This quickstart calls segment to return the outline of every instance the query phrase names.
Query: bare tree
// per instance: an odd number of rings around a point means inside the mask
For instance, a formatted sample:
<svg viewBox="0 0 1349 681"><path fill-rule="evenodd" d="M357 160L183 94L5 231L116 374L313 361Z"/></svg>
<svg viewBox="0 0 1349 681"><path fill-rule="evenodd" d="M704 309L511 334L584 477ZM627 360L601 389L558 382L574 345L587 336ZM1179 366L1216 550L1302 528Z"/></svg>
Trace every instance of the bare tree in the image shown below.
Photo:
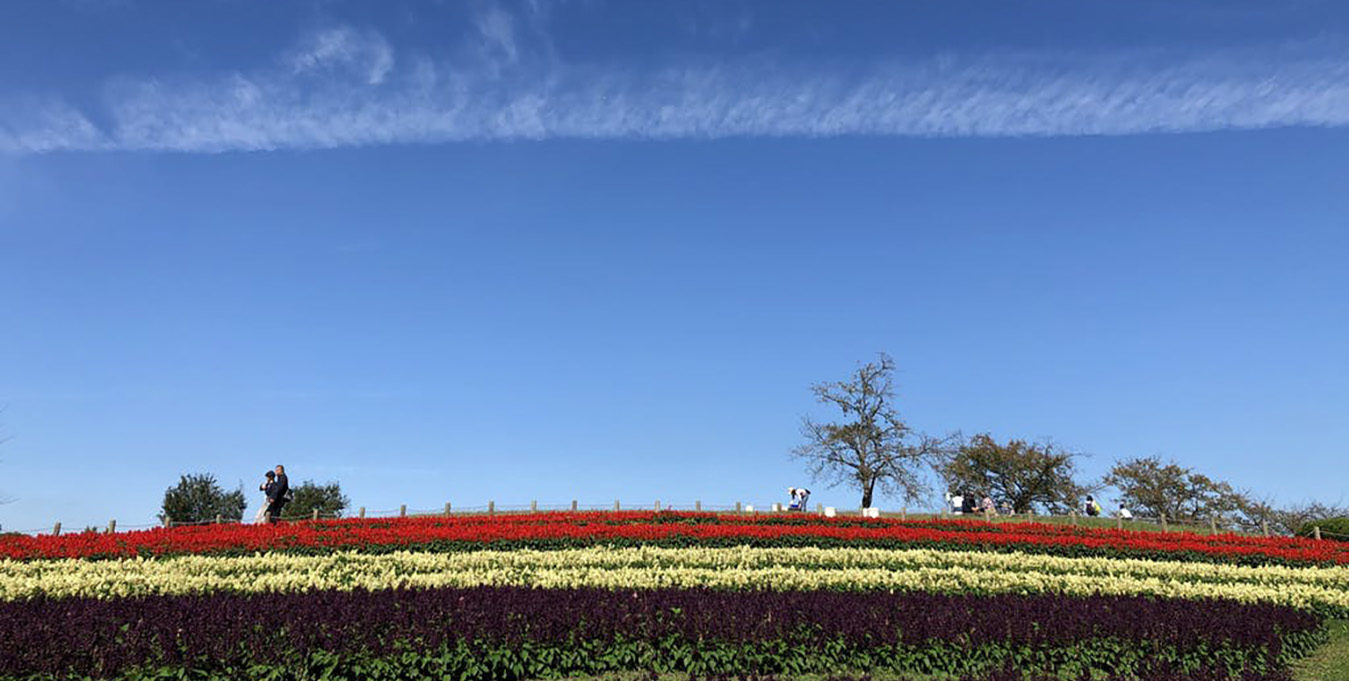
<svg viewBox="0 0 1349 681"><path fill-rule="evenodd" d="M1323 503L1315 500L1277 508L1271 496L1257 497L1247 491L1241 495L1238 504L1238 513L1235 521L1238 526L1250 530L1258 530L1266 528L1275 533L1291 535L1296 534L1306 524L1338 517L1349 517L1349 508L1338 502L1331 504Z"/></svg>
<svg viewBox="0 0 1349 681"><path fill-rule="evenodd" d="M808 416L802 417L801 431L807 442L791 450L793 456L806 462L813 477L832 486L845 483L861 492L861 506L871 508L877 488L888 493L895 493L910 501L918 500L927 490L920 471L935 463L948 441L916 433L901 420L893 405L894 395L892 376L895 366L889 355L881 353L877 361L861 365L848 380L816 384L811 388L818 401L838 408L846 420L842 422L819 422Z"/></svg>

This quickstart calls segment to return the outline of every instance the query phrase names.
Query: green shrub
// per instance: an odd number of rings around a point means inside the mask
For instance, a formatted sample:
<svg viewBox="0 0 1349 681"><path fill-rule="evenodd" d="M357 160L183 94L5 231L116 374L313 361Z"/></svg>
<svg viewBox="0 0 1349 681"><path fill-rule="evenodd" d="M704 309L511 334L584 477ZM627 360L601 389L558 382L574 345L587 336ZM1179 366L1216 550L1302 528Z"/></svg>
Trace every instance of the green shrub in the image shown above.
<svg viewBox="0 0 1349 681"><path fill-rule="evenodd" d="M1323 539L1330 539L1349 542L1349 517L1337 517L1305 522L1299 529L1297 535L1303 537L1312 537L1314 533L1313 527L1319 527Z"/></svg>

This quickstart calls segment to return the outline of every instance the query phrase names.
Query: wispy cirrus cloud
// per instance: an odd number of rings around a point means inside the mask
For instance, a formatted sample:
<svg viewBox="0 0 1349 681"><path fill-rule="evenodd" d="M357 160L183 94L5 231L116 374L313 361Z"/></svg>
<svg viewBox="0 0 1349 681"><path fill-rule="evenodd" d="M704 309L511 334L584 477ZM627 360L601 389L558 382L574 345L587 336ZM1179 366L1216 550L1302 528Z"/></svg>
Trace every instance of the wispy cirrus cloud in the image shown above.
<svg viewBox="0 0 1349 681"><path fill-rule="evenodd" d="M8 98L0 97L0 152L41 153L56 151L102 149L111 146L111 141L82 113L63 101L50 97L20 96Z"/></svg>
<svg viewBox="0 0 1349 681"><path fill-rule="evenodd" d="M394 66L394 56L392 48L382 35L372 30L359 31L346 26L331 28L310 34L293 50L286 55L284 62L289 65L295 74L304 74L329 69L345 69L368 86L381 84Z"/></svg>
<svg viewBox="0 0 1349 681"><path fill-rule="evenodd" d="M76 109L51 99L0 103L0 150L18 154L66 150L159 150L206 152L562 138L653 139L869 135L933 137L1103 135L1349 125L1349 61L1342 46L1326 43L1228 53L1153 52L1115 55L1030 53L937 56L913 60L886 59L864 64L747 57L727 62L685 60L647 68L566 63L528 53L509 15L494 9L478 19L478 45L455 59L395 58L395 48L377 32L340 26L310 34L268 68L211 77L123 79L108 86L102 129Z"/></svg>

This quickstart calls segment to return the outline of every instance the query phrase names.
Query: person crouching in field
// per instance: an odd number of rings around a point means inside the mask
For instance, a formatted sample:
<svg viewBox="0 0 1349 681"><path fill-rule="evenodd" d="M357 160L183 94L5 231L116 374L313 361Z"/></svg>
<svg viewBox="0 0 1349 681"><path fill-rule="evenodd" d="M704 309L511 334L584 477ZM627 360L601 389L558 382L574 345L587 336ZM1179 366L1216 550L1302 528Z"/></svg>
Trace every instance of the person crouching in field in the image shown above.
<svg viewBox="0 0 1349 681"><path fill-rule="evenodd" d="M809 489L792 487L788 489L790 500L788 511L805 511L810 494Z"/></svg>
<svg viewBox="0 0 1349 681"><path fill-rule="evenodd" d="M990 495L985 494L980 502L978 510L986 515L997 515L997 509Z"/></svg>
<svg viewBox="0 0 1349 681"><path fill-rule="evenodd" d="M1102 508L1098 502L1089 494L1086 498L1083 509L1084 514L1091 517L1096 517L1101 516Z"/></svg>

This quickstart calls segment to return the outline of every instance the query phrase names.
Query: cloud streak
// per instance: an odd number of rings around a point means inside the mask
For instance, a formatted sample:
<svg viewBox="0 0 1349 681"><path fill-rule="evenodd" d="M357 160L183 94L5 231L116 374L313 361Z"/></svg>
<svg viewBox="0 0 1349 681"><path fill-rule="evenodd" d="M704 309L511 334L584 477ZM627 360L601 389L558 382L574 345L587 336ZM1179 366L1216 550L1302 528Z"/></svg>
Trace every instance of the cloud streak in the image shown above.
<svg viewBox="0 0 1349 681"><path fill-rule="evenodd" d="M565 138L596 139L709 139L733 137L826 137L856 135L943 137L1107 135L1349 125L1349 61L1338 46L1324 44L1254 52L1200 55L1162 52L1118 55L1012 54L937 57L858 64L757 58L724 63L686 61L642 70L532 58L517 41L509 16L487 15L478 24L480 48L457 60L395 59L394 50L380 34L343 27L310 35L270 68L203 79L137 79L109 84L101 129L80 111L53 99L0 102L0 151L23 154L68 150L155 150L209 152Z"/></svg>

